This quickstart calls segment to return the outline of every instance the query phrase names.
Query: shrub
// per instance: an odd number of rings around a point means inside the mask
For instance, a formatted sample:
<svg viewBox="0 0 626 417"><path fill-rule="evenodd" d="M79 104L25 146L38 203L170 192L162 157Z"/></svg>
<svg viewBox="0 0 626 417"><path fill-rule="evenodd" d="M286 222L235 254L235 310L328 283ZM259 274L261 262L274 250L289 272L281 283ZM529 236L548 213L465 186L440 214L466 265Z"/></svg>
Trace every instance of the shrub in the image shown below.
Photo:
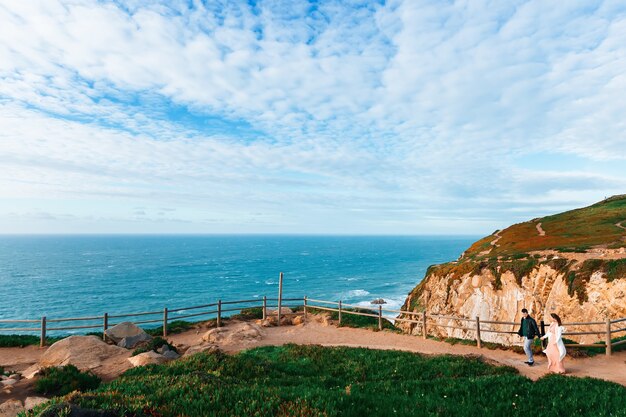
<svg viewBox="0 0 626 417"><path fill-rule="evenodd" d="M263 319L263 307L252 307L250 308L245 308L240 311L240 313L232 316L229 318L243 320L248 320Z"/></svg>
<svg viewBox="0 0 626 417"><path fill-rule="evenodd" d="M133 351L132 356L136 356L136 355L150 351L158 352L157 350L167 344L170 350L177 352L176 348L172 345L166 340L161 337L155 337L145 345L139 347Z"/></svg>
<svg viewBox="0 0 626 417"><path fill-rule="evenodd" d="M196 323L180 320L174 320L176 321L169 322L167 328L169 334L174 334L181 333L190 329L193 328ZM149 329L144 329L149 335L154 336L159 336L163 335L163 326L158 327Z"/></svg>
<svg viewBox="0 0 626 417"><path fill-rule="evenodd" d="M67 365L62 367L53 367L45 368L40 371L40 376L35 383L35 392L45 395L64 395L74 391L83 391L96 389L102 380L97 376L89 372L81 372L73 365Z"/></svg>

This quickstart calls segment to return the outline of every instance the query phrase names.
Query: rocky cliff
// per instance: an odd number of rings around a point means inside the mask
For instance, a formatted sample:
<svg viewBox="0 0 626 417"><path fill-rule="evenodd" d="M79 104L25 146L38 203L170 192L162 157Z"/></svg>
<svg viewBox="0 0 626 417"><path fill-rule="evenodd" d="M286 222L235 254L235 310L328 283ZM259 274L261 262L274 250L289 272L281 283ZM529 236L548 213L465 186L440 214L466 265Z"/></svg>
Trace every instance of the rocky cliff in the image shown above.
<svg viewBox="0 0 626 417"><path fill-rule="evenodd" d="M526 307L537 320L545 319L548 323L550 313L557 312L566 323L585 322L626 317L626 195L612 197L589 207L517 224L477 241L455 261L430 267L423 281L410 292L402 310L469 318L479 317L481 321L519 321L521 308ZM441 327L437 329L431 326L430 333L442 336L463 338L474 337L473 332ZM483 331L482 340L509 344L520 340L516 335L505 335ZM585 335L569 338L585 344L602 339L602 335ZM516 331L514 326L481 324L481 328ZM399 327L408 332L416 331L415 324L399 323ZM567 331L589 331L593 329L569 325ZM444 319L440 324L457 326L465 323ZM606 325L596 325L593 331L603 331Z"/></svg>

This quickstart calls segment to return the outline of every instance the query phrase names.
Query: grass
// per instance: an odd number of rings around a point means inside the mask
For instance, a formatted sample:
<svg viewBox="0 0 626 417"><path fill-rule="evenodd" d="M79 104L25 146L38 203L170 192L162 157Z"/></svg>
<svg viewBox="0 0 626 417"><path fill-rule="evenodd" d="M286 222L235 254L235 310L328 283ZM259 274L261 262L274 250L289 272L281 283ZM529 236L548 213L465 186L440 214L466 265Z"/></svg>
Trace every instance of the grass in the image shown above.
<svg viewBox="0 0 626 417"><path fill-rule="evenodd" d="M583 416L626 416L626 387L597 379L548 376L534 382L518 374L514 368L488 365L475 357L441 356L426 356L407 352L371 350L356 348L287 345L279 347L261 347L231 356L219 353L202 353L168 364L134 368L126 372L122 377L91 392L77 393L51 400L53 404L71 404L86 408L113 410L119 416L301 416L337 416L354 417L391 415L398 416L525 416L529 415L546 416L572 415ZM36 415L51 405L41 405L28 415Z"/></svg>
<svg viewBox="0 0 626 417"><path fill-rule="evenodd" d="M68 365L61 367L52 367L41 369L39 378L36 380L34 388L37 393L45 395L65 395L74 391L79 391L92 390L98 387L101 381L99 377L89 372L81 372L73 365Z"/></svg>
<svg viewBox="0 0 626 417"><path fill-rule="evenodd" d="M8 335L0 335L0 348L9 347L25 347L31 345L40 345L40 340L39 336L27 335L10 334ZM48 344L54 343L66 337L65 335L61 337L47 337L46 340ZM102 333L97 335L102 336Z"/></svg>
<svg viewBox="0 0 626 417"><path fill-rule="evenodd" d="M363 316L347 313L350 311L378 315L377 311L364 308L342 308L342 319L340 327L362 328L377 331L379 330L378 325L378 317ZM311 314L328 314L331 320L338 321L339 316L337 311L329 312L309 307L306 311ZM382 319L382 328L395 331L400 331L393 324L392 322L385 318Z"/></svg>
<svg viewBox="0 0 626 417"><path fill-rule="evenodd" d="M157 336L148 342L145 346L141 346L137 348L133 351L132 356L136 356L136 355L150 351L157 352L158 349L166 345L167 345L169 349L177 353L178 353L177 349L171 344L161 337Z"/></svg>
<svg viewBox="0 0 626 417"><path fill-rule="evenodd" d="M607 245L612 248L626 247L626 240L624 240L624 230L614 225L626 219L626 195L612 197L588 207L569 211L513 225L500 232L501 239L497 242L497 246L493 246L489 243L495 239L494 235L487 236L474 243L465 253L465 257L471 259L478 259L486 257L514 257L522 256L528 252L549 249L554 249L564 252L584 252L592 247L600 245ZM540 222L546 235L540 236L537 231L536 226Z"/></svg>

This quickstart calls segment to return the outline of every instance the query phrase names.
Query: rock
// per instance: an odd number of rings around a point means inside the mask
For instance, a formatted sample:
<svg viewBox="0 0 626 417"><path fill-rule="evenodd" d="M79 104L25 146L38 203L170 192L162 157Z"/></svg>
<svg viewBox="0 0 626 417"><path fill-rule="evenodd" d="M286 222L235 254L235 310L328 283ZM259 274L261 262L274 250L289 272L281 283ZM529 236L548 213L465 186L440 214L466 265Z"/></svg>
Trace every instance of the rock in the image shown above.
<svg viewBox="0 0 626 417"><path fill-rule="evenodd" d="M19 381L21 379L21 375L17 373L14 373L9 376L10 379L14 379Z"/></svg>
<svg viewBox="0 0 626 417"><path fill-rule="evenodd" d="M291 308L285 307L281 307L281 316L285 314L293 314L293 310ZM274 309L276 310L270 310L268 311L268 315L277 315L278 313L278 309Z"/></svg>
<svg viewBox="0 0 626 417"><path fill-rule="evenodd" d="M294 325L299 325L304 324L304 317L302 316L295 316L294 318L293 316L292 323Z"/></svg>
<svg viewBox="0 0 626 417"><path fill-rule="evenodd" d="M41 368L38 364L34 364L29 367L26 370L22 371L22 376L27 379L31 379L38 375Z"/></svg>
<svg viewBox="0 0 626 417"><path fill-rule="evenodd" d="M0 382L0 384L1 384L6 387L15 385L18 381L13 379L7 379Z"/></svg>
<svg viewBox="0 0 626 417"><path fill-rule="evenodd" d="M10 399L0 405L0 417L15 417L20 412L24 410L24 408L20 400Z"/></svg>
<svg viewBox="0 0 626 417"><path fill-rule="evenodd" d="M224 335L228 330L224 327L220 327L218 328L210 329L203 335L202 340L208 342L213 343L219 341L223 339Z"/></svg>
<svg viewBox="0 0 626 417"><path fill-rule="evenodd" d="M292 325L292 319L289 317L281 317L280 323L284 326Z"/></svg>
<svg viewBox="0 0 626 417"><path fill-rule="evenodd" d="M24 407L27 411L39 405L48 401L49 399L44 397L40 397L35 396L31 397L27 397L24 402Z"/></svg>
<svg viewBox="0 0 626 417"><path fill-rule="evenodd" d="M153 339L151 336L144 332L136 335L122 338L117 344L117 346L128 349L132 349Z"/></svg>
<svg viewBox="0 0 626 417"><path fill-rule="evenodd" d="M167 345L163 345L157 349L157 352L163 354L169 351L171 351L170 347Z"/></svg>
<svg viewBox="0 0 626 417"><path fill-rule="evenodd" d="M134 324L130 322L122 322L110 328L105 331L105 335L115 343L118 344L122 339L140 335L144 335L143 337L147 336L147 340L151 340L151 336L148 335L145 331Z"/></svg>
<svg viewBox="0 0 626 417"><path fill-rule="evenodd" d="M180 356L177 352L168 349L168 350L163 353L163 357L164 357L168 360L175 360L181 357Z"/></svg>
<svg viewBox="0 0 626 417"><path fill-rule="evenodd" d="M208 352L212 353L213 352L219 351L219 347L213 344L203 343L203 344L192 346L188 348L185 352L183 356L185 357L188 356L198 353L203 352Z"/></svg>
<svg viewBox="0 0 626 417"><path fill-rule="evenodd" d="M39 367L62 366L72 364L81 370L89 370L101 366L103 360L107 359L114 356L129 354L127 350L116 346L109 345L95 336L71 336L55 343L46 350L39 360Z"/></svg>
<svg viewBox="0 0 626 417"><path fill-rule="evenodd" d="M179 344L175 344L176 351L180 354L183 354L191 347L187 345L181 343Z"/></svg>
<svg viewBox="0 0 626 417"><path fill-rule="evenodd" d="M231 326L218 328L207 331L203 337L203 340L210 343L218 343L233 344L252 341L261 339L263 335L261 327L253 323L239 323Z"/></svg>
<svg viewBox="0 0 626 417"><path fill-rule="evenodd" d="M168 361L164 356L153 351L148 352L142 353L138 355L130 357L128 360L134 367L147 365L152 364L160 364Z"/></svg>
<svg viewBox="0 0 626 417"><path fill-rule="evenodd" d="M260 326L263 327L270 327L274 325L271 320L267 319L263 320L257 320L255 323Z"/></svg>

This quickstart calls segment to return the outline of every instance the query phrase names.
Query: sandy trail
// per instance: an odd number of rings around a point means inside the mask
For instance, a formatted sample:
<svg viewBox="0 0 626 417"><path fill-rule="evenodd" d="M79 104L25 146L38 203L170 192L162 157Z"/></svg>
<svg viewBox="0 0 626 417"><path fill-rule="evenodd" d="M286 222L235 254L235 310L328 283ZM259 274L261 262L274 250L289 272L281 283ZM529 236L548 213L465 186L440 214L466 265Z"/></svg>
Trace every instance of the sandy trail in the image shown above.
<svg viewBox="0 0 626 417"><path fill-rule="evenodd" d="M240 343L233 345L223 344L219 347L226 352L231 353L260 346L281 345L289 343L331 346L363 347L375 349L398 350L429 354L479 355L490 361L514 367L523 375L535 380L545 375L547 364L544 354L536 355L536 364L532 368L523 363L525 356L511 351L480 349L474 346L454 345L414 336L386 331L376 332L364 329L347 328L324 325L310 318L305 324L297 326L272 327L263 329L264 337L259 340ZM580 377L592 377L612 381L626 386L626 351L620 351L611 356L599 355L594 357L577 359L566 357L565 366L569 375ZM0 365L12 370L23 370L38 360L45 350L32 346L24 348L0 348ZM195 329L168 337L174 344L197 345L202 343L202 336L206 330ZM226 326L241 325L241 322L231 321ZM10 396L0 394L0 402ZM99 369L102 373L107 370Z"/></svg>
<svg viewBox="0 0 626 417"><path fill-rule="evenodd" d="M542 229L541 222L540 222L536 224L536 228L540 236L545 236L546 234L544 230Z"/></svg>
<svg viewBox="0 0 626 417"><path fill-rule="evenodd" d="M399 350L427 354L482 355L487 360L514 367L523 375L535 380L546 374L547 362L543 354L535 355L536 363L532 368L523 363L526 359L525 355L515 353L511 351L480 349L474 346L454 345L429 339L425 340L421 337L395 333L388 331L375 332L371 330L329 326L325 326L315 321L309 320L306 324L298 326L272 327L264 329L265 335L263 339L242 345L220 346L224 351L232 353L259 346L280 345L289 343L331 346L365 347L374 349ZM626 386L626 351L615 352L612 356L600 355L589 358L574 359L569 357L565 358L565 366L569 375L581 377L592 377L612 381ZM191 345L200 343L202 334L194 331L171 336L175 342Z"/></svg>
<svg viewBox="0 0 626 417"><path fill-rule="evenodd" d="M626 222L626 220L619 222L614 225L622 229L626 230L626 226L623 225L624 222Z"/></svg>

